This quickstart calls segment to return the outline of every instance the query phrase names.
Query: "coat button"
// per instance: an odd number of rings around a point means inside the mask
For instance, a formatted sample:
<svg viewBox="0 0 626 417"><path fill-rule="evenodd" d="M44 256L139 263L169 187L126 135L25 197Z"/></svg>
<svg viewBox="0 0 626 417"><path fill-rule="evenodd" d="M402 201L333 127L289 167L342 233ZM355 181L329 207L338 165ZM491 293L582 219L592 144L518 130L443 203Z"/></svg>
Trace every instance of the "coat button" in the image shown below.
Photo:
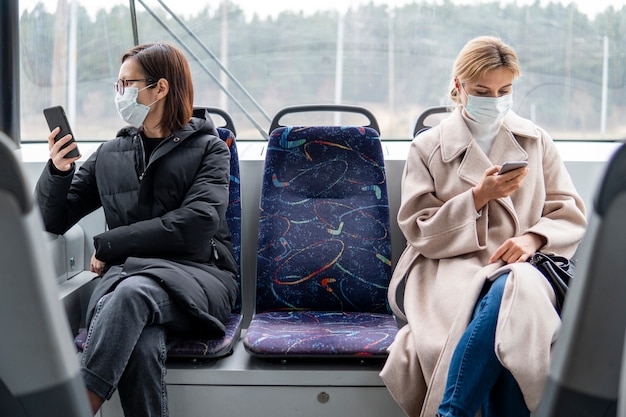
<svg viewBox="0 0 626 417"><path fill-rule="evenodd" d="M180 138L178 137L174 137L173 140L175 142L179 142L180 140Z"/></svg>

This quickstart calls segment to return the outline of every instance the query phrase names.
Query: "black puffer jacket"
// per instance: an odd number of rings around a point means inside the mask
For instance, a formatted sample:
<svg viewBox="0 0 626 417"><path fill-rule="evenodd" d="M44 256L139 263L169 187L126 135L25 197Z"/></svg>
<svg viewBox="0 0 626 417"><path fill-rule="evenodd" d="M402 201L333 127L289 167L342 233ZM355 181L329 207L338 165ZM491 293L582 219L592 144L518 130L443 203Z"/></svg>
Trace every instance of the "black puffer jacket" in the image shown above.
<svg viewBox="0 0 626 417"><path fill-rule="evenodd" d="M229 151L227 145L219 138L208 113L197 111L187 126L159 143L146 166L141 138L136 128L126 127L119 132L117 138L103 144L88 159L75 174L58 172L50 161L36 185L36 195L46 228L49 232L62 234L84 216L102 206L109 230L94 237L97 258L106 263L107 269L91 297L87 319L89 323L96 301L109 292L125 277L140 273L157 279L181 305L207 325L206 330L215 334L224 333L223 324L235 302L238 289L235 279L237 269L225 216L228 199L229 169Z"/></svg>

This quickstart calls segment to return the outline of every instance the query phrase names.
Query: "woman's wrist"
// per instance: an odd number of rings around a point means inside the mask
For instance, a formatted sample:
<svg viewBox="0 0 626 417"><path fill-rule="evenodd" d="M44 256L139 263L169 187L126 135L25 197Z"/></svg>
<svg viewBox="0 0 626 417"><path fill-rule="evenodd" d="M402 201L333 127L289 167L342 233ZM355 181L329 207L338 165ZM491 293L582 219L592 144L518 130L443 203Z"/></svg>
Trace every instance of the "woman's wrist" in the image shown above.
<svg viewBox="0 0 626 417"><path fill-rule="evenodd" d="M480 196L480 189L479 191L478 186L476 186L472 188L472 193L474 200L475 208L476 212L480 212L488 202L489 201Z"/></svg>
<svg viewBox="0 0 626 417"><path fill-rule="evenodd" d="M527 237L528 236L533 239L533 240L535 244L535 251L537 251L542 247L546 245L547 241L547 240L544 236L537 234L533 232L531 232L527 233Z"/></svg>

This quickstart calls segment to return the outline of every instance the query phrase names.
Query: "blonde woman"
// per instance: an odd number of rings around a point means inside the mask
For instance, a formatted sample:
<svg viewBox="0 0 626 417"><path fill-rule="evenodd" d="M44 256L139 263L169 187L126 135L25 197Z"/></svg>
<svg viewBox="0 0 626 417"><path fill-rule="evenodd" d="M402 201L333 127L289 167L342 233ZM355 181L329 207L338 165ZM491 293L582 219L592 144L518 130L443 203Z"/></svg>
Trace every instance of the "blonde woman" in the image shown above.
<svg viewBox="0 0 626 417"><path fill-rule="evenodd" d="M514 81L520 74L519 61L513 49L496 37L479 37L468 42L459 54L453 67L450 97L458 107L437 126L419 135L412 142L404 172L398 222L408 243L395 269L389 293L390 301L395 314L409 323L400 330L381 375L393 396L410 416L474 417L480 409L483 417L509 417L528 416L538 403L548 371L551 347L560 325L560 318L554 308L555 296L545 278L526 261L536 250L572 257L586 229L585 209L551 138L544 130L512 112ZM504 162L526 160L528 166L498 174ZM399 287L404 287L403 298L395 298Z"/></svg>

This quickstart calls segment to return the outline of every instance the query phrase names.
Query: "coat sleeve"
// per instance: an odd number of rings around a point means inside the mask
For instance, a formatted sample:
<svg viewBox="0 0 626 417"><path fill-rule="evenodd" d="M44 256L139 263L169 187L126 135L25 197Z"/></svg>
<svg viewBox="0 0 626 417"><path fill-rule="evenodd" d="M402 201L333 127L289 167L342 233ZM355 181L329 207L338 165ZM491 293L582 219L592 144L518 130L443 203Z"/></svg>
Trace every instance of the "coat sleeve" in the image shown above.
<svg viewBox="0 0 626 417"><path fill-rule="evenodd" d="M546 237L547 243L541 250L548 253L556 253L564 256L571 257L585 232L587 224L585 208L583 201L577 192L569 174L560 156L558 149L547 133L543 132L544 137L543 148L543 168L546 193L542 216L537 223L527 231Z"/></svg>
<svg viewBox="0 0 626 417"><path fill-rule="evenodd" d="M100 207L100 200L93 170L94 162L97 157L97 151L88 159L74 175L74 169L67 173L63 173L56 170L51 161L47 163L35 187L35 197L41 213L45 228L50 233L63 234L83 217Z"/></svg>
<svg viewBox="0 0 626 417"><path fill-rule="evenodd" d="M123 260L131 256L145 257L181 258L203 262L207 261L212 253L212 249L209 243L219 230L220 222L224 219L228 201L229 169L230 154L227 146L222 140L214 140L205 148L202 161L190 187L186 192L180 207L170 211L161 216L114 228L94 237L97 258L106 263Z"/></svg>
<svg viewBox="0 0 626 417"><path fill-rule="evenodd" d="M483 216L476 212L471 187L446 201L437 197L435 181L429 166L429 160L431 156L418 147L415 139L411 146L405 167L402 182L402 199L398 214L398 224L409 244L416 248L418 252L431 259L439 259L464 255L485 248L487 236L487 216ZM456 175L456 172L437 172L439 176Z"/></svg>

